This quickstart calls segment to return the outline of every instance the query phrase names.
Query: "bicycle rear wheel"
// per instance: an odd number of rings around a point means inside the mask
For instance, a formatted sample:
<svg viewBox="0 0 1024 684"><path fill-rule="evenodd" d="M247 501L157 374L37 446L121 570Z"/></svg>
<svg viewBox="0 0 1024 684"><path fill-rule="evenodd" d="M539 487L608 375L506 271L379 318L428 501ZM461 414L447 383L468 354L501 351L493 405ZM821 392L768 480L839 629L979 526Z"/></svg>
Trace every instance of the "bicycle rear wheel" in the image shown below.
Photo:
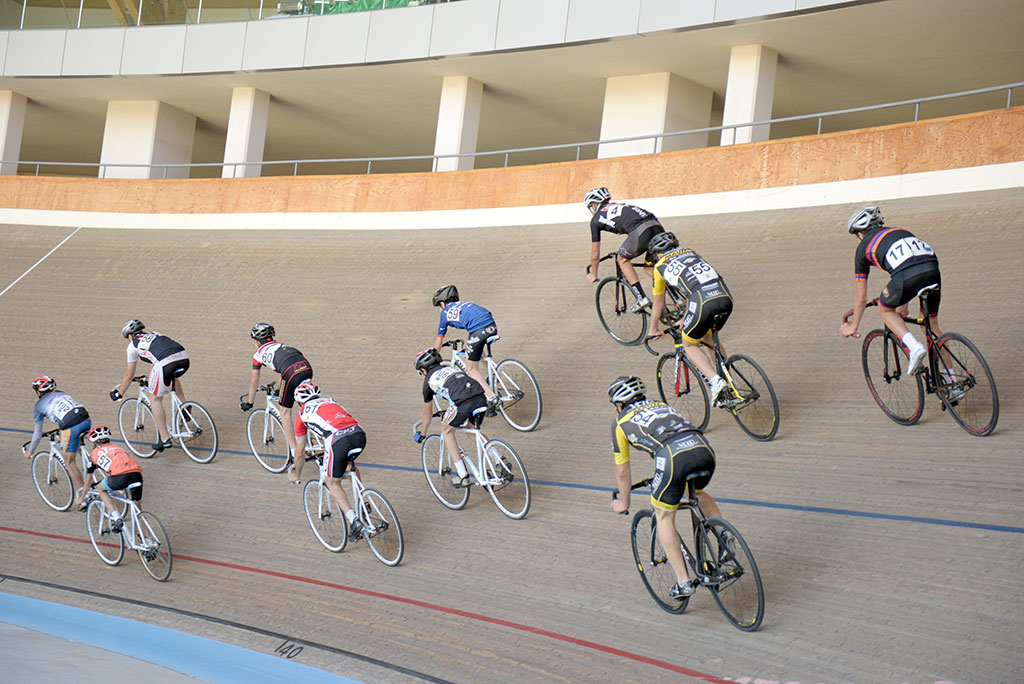
<svg viewBox="0 0 1024 684"><path fill-rule="evenodd" d="M539 387L533 374L523 363L513 359L506 359L498 364L495 373L493 389L502 400L499 409L506 422L515 429L524 432L533 430L538 426L542 411L542 401Z"/></svg>
<svg viewBox="0 0 1024 684"><path fill-rule="evenodd" d="M746 542L732 524L720 518L708 518L705 525L697 528L697 562L703 573L712 577L712 581L707 585L720 609L730 622L743 631L756 631L763 621L764 609L763 587L757 566ZM726 531L734 537L725 543L722 535Z"/></svg>
<svg viewBox="0 0 1024 684"><path fill-rule="evenodd" d="M374 555L385 565L396 566L401 562L404 554L404 537L396 512L385 496L376 490L367 488L363 494L363 500L359 513L364 526L362 534Z"/></svg>
<svg viewBox="0 0 1024 684"><path fill-rule="evenodd" d="M779 406L774 389L766 374L756 362L748 356L736 353L724 362L740 397L727 400L727 406L743 431L755 440L762 441L770 441L777 433L779 425ZM724 391L731 394L731 388Z"/></svg>
<svg viewBox="0 0 1024 684"><path fill-rule="evenodd" d="M55 457L51 458L50 451L40 451L33 456L31 465L34 484L43 501L52 509L58 511L65 511L70 508L73 500L74 490L68 471L64 464Z"/></svg>
<svg viewBox="0 0 1024 684"><path fill-rule="evenodd" d="M282 473L288 468L290 461L290 450L282 423L277 417L262 408L253 412L249 417L247 423L247 433L249 445L252 453L261 466L270 472L275 473Z"/></svg>
<svg viewBox="0 0 1024 684"><path fill-rule="evenodd" d="M531 502L531 492L530 483L522 461L513 448L501 439L492 439L485 444L484 475L487 490L497 506L505 515L513 519L522 519L527 515Z"/></svg>
<svg viewBox="0 0 1024 684"><path fill-rule="evenodd" d="M155 515L147 511L139 511L138 518L137 543L140 548L137 549L141 562L148 573L156 580L162 582L167 581L171 573L173 560L170 542L162 523Z"/></svg>
<svg viewBox="0 0 1024 684"><path fill-rule="evenodd" d="M946 333L939 341L939 376L936 380L938 395L952 416L963 429L976 436L985 436L994 431L998 420L999 404L995 381L985 360L972 342L959 333Z"/></svg>
<svg viewBox="0 0 1024 684"><path fill-rule="evenodd" d="M321 483L317 480L309 480L306 484L303 491L304 506L307 520L315 536L326 549L336 553L342 551L348 543L349 526L346 517L338 504L332 498L326 485Z"/></svg>
<svg viewBox="0 0 1024 684"><path fill-rule="evenodd" d="M699 430L704 430L709 422L710 406L707 385L701 375L684 355L664 354L659 360L657 368L658 387L662 400L677 411Z"/></svg>
<svg viewBox="0 0 1024 684"><path fill-rule="evenodd" d="M86 513L87 530L94 549L103 562L112 566L118 565L123 558L125 547L125 542L120 532L115 533L110 530L110 519L105 510L103 502L98 499L93 499L87 508Z"/></svg>
<svg viewBox="0 0 1024 684"><path fill-rule="evenodd" d="M456 473L451 457L445 448L443 438L439 435L435 434L427 437L423 442L421 452L423 470L429 486L437 499L446 507L455 510L464 508L468 502L470 491L468 487L455 487L452 483L451 479Z"/></svg>
<svg viewBox="0 0 1024 684"><path fill-rule="evenodd" d="M632 551L637 568L645 587L651 596L660 607L671 614L681 613L688 606L689 596L680 601L669 597L669 591L676 582L676 576L668 561L664 550L657 536L656 529L656 520L652 510L641 510L634 515L631 532Z"/></svg>
<svg viewBox="0 0 1024 684"><path fill-rule="evenodd" d="M621 344L628 346L634 346L640 344L647 330L648 318L646 312L632 313L631 309L636 303L637 299L635 293L622 278L611 276L604 279L599 283L595 297L596 305L601 324L611 337Z"/></svg>
<svg viewBox="0 0 1024 684"><path fill-rule="evenodd" d="M158 435L155 420L149 407L135 398L124 399L118 410L118 421L120 433L126 445L134 454L142 458L150 458L156 453L151 445L157 441Z"/></svg>
<svg viewBox="0 0 1024 684"><path fill-rule="evenodd" d="M909 361L908 356L902 345L894 335L886 329L876 329L867 334L862 345L862 363L864 373L870 392L881 409L889 418L901 425L912 425L920 419L923 412L924 400L924 384L920 374L909 375L906 371Z"/></svg>
<svg viewBox="0 0 1024 684"><path fill-rule="evenodd" d="M194 462L206 464L212 461L217 454L218 442L217 430L212 417L206 409L194 401L188 401L183 403L175 418L175 433L182 435L178 440L180 445L185 452Z"/></svg>

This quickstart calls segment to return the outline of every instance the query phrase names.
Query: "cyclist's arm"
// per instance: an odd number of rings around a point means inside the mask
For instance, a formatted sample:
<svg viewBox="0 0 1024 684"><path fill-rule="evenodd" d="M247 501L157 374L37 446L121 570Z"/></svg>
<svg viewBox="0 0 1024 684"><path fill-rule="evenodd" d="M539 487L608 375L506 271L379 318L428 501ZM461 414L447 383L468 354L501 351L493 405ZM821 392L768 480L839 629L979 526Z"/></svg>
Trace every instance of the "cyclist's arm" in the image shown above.
<svg viewBox="0 0 1024 684"><path fill-rule="evenodd" d="M436 351L440 352L445 335L443 334L438 334L435 339L433 347Z"/></svg>
<svg viewBox="0 0 1024 684"><path fill-rule="evenodd" d="M425 401L423 412L421 417L422 423L420 430L421 434L426 435L432 418L433 410L433 405L431 401Z"/></svg>
<svg viewBox="0 0 1024 684"><path fill-rule="evenodd" d="M652 302L651 327L648 335L655 335L660 334L659 326L662 313L664 309L665 294L662 292L659 294L652 294ZM657 279L657 274L655 276Z"/></svg>
<svg viewBox="0 0 1024 684"><path fill-rule="evenodd" d="M260 368L253 368L251 375L251 380L246 401L247 404L253 404L259 382L260 374Z"/></svg>
<svg viewBox="0 0 1024 684"><path fill-rule="evenodd" d="M35 422L34 425L34 430L28 446L25 452L31 454L39 444L42 434L43 418L36 410L34 417Z"/></svg>
<svg viewBox="0 0 1024 684"><path fill-rule="evenodd" d="M845 336L850 336L857 332L861 319L866 307L867 287L867 279L858 279L856 282L856 290L853 311L853 315L850 321L842 326L841 333Z"/></svg>
<svg viewBox="0 0 1024 684"><path fill-rule="evenodd" d="M124 394L124 393L130 385L131 380L134 376L137 364L137 361L131 361L126 363L126 371L120 383L117 387L117 389L120 394Z"/></svg>
<svg viewBox="0 0 1024 684"><path fill-rule="evenodd" d="M592 282L596 281L597 277L600 258L600 239L592 242L590 257L590 263L591 269L589 275Z"/></svg>
<svg viewBox="0 0 1024 684"><path fill-rule="evenodd" d="M615 473L616 483L619 494L619 498L613 501L613 509L622 508L616 512L628 511L630 504L631 482L631 470L629 460L625 462L616 464ZM617 503L621 503L621 507L614 506Z"/></svg>

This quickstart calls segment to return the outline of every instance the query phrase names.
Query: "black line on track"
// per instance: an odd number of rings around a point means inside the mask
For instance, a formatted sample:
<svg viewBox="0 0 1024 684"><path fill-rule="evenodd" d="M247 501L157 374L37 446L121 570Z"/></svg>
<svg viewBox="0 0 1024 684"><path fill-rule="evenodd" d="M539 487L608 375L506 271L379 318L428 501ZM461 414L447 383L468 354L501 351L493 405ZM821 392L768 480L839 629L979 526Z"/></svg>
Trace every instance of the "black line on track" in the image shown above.
<svg viewBox="0 0 1024 684"><path fill-rule="evenodd" d="M314 648L353 659L435 684L456 684L448 680L442 679L431 675L346 650L225 619L164 605L54 583L4 574L0 574L0 583L8 580L60 590L78 594L110 600L147 608L159 610L206 621Z"/></svg>

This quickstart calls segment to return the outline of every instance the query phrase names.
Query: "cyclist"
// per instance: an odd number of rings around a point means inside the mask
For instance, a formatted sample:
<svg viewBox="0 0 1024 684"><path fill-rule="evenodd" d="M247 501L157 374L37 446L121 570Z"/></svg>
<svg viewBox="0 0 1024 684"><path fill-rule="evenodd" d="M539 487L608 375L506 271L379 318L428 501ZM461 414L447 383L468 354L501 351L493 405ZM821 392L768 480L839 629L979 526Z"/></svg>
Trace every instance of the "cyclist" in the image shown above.
<svg viewBox="0 0 1024 684"><path fill-rule="evenodd" d="M587 192L583 202L593 216L590 223L592 243L590 259L591 267L587 277L590 282L596 282L600 255L600 232L604 231L627 236L620 248L617 257L624 278L636 295L637 301L631 309L633 313L650 307L651 303L644 291L631 261L645 251L649 240L655 235L664 230L659 221L653 214L639 207L619 202L612 202L609 190L605 187L597 187Z"/></svg>
<svg viewBox="0 0 1024 684"><path fill-rule="evenodd" d="M654 236L648 244L648 260L654 263L653 306L650 338L661 337L664 333L659 331L660 318L664 309L666 288L670 287L686 301L686 312L682 319L673 325L681 330L685 354L708 381L710 388L710 400L713 405L728 383L717 374L714 363L699 345L701 339L709 335L716 316L720 330L733 310L733 300L725 282L715 269L690 248L680 248L675 234L665 231Z"/></svg>
<svg viewBox="0 0 1024 684"><path fill-rule="evenodd" d="M424 378L422 393L424 401L421 430L414 433L414 442L421 443L433 417L432 399L436 395L448 401L449 405L442 417L442 436L448 453L452 455L456 473L452 478L453 486L468 486L471 479L463 459L463 454L455 439L454 429L471 418L479 428L487 409L487 404L483 388L478 382L454 366L442 366L440 353L432 347L417 353L413 366Z"/></svg>
<svg viewBox="0 0 1024 684"><path fill-rule="evenodd" d="M460 301L459 293L455 285L446 285L434 293L432 300L434 306L441 309L437 338L434 343L434 349L439 352L449 326L467 331L466 350L467 373L483 387L487 401L488 415L494 415L500 399L489 386L486 377L479 371L479 365L487 339L497 335L497 328L491 312L478 304Z"/></svg>
<svg viewBox="0 0 1024 684"><path fill-rule="evenodd" d="M310 380L301 383L294 391L294 400L301 406L294 426L296 437L295 466L288 472L288 480L299 485L303 466L307 432L312 431L323 438L325 447L323 458L327 476L328 488L333 498L345 513L350 527L350 539L358 539L364 525L358 518L341 485L341 479L350 463L359 476L355 460L366 447L366 436L359 424L346 410L332 399L320 397L320 388Z"/></svg>
<svg viewBox="0 0 1024 684"><path fill-rule="evenodd" d="M158 453L171 446L168 424L163 403L163 396L173 389L182 402L185 398L180 377L186 373L190 364L189 357L183 346L166 336L154 331L146 331L144 326L138 319L132 319L122 327L121 335L129 340L126 351L127 359L126 371L120 383L109 392L113 401L119 401L130 384L139 360L153 364L146 389L152 398L151 407L158 434L158 441L150 446Z"/></svg>
<svg viewBox="0 0 1024 684"><path fill-rule="evenodd" d="M98 467L105 476L97 492L111 519L111 531L115 533L120 532L123 526L121 514L108 492L122 490L138 482L138 486L127 491L132 501L138 503L142 500L143 478L141 468L137 461L117 445L110 444L111 432L108 426L98 426L88 433L88 439L95 447L90 454L90 464L86 471L92 474Z"/></svg>
<svg viewBox="0 0 1024 684"><path fill-rule="evenodd" d="M686 479L691 473L708 470L709 476L694 481L701 509L708 517L722 517L715 500L703 490L708 485L715 469L715 455L702 433L666 403L646 399L644 382L636 376L619 376L608 387L609 399L620 413L613 426L613 453L616 465L615 474L619 496L610 504L615 513L625 513L629 510L631 486L630 445L650 454L655 462L650 498L654 508L658 538L678 581L668 592L673 599L682 599L696 592L697 583L690 578L681 550L681 541L675 526L675 516L679 503L686 495Z"/></svg>
<svg viewBox="0 0 1024 684"><path fill-rule="evenodd" d="M867 280L871 264L890 273L890 280L879 297L878 306L883 323L902 340L909 356L907 373L917 372L928 349L909 331L900 314L901 310L905 312L908 304L925 287L941 284L938 259L930 246L906 230L898 228L885 228L883 216L877 206L868 206L854 213L848 221L847 228L859 241L855 254L855 269L856 289L852 320L841 325L839 333L844 337L850 337L856 333L867 303ZM937 335L942 336L937 320L940 302L940 291L933 291L928 298L930 325Z"/></svg>
<svg viewBox="0 0 1024 684"><path fill-rule="evenodd" d="M55 423L61 431L60 436L65 452L64 462L76 489L76 495L72 505L80 506L83 502L86 494L83 477L76 461L76 455L79 445L91 426L91 421L87 410L67 393L57 390L55 380L48 376L43 375L33 380L32 387L38 397L34 407L34 429L30 441L21 448L26 458L30 458L41 439L44 419L48 419Z"/></svg>
<svg viewBox="0 0 1024 684"><path fill-rule="evenodd" d="M274 339L275 331L274 327L266 323L258 323L251 329L251 337L257 346L257 350L253 356L251 380L247 398L239 403L243 412L250 410L259 384L260 370L263 366L268 366L281 375L282 383L278 399L281 410L281 418L287 442L293 454L297 453L293 422L291 418L295 389L302 383L312 379L313 375L311 366L300 351L295 348L279 343Z"/></svg>

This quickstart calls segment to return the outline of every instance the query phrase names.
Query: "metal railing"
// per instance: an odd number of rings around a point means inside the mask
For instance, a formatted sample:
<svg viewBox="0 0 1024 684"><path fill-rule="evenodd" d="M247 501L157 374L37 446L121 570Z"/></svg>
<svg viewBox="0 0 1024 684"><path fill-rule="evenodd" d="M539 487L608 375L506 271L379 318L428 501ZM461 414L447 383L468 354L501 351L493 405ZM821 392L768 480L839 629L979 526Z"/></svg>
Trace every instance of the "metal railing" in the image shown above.
<svg viewBox="0 0 1024 684"><path fill-rule="evenodd" d="M728 131L782 123L817 120L817 134L821 134L823 120L830 117L869 112L914 105L913 121L919 121L921 104L1001 91L1006 91L1005 108L1013 107L1013 90L1024 86L1024 81L934 96L929 96L874 105L750 122L708 127L656 134L575 143L495 150L481 152L448 154L277 160L253 162L242 161L164 164L22 161L0 161L0 165L35 166L35 175L40 175L41 167L97 168L97 176L105 179L109 168L162 169L162 177L166 179L171 169L223 168L282 166L291 167L291 175L298 176L300 165L335 164L366 164L365 174L371 174L374 163L393 162L413 163L429 161L431 169L436 169L440 159L503 157L502 167L509 167L510 154L564 150L575 151L575 161L580 161L583 149L608 144L654 140L657 147L658 141L677 136ZM239 178L245 174L234 174Z"/></svg>

